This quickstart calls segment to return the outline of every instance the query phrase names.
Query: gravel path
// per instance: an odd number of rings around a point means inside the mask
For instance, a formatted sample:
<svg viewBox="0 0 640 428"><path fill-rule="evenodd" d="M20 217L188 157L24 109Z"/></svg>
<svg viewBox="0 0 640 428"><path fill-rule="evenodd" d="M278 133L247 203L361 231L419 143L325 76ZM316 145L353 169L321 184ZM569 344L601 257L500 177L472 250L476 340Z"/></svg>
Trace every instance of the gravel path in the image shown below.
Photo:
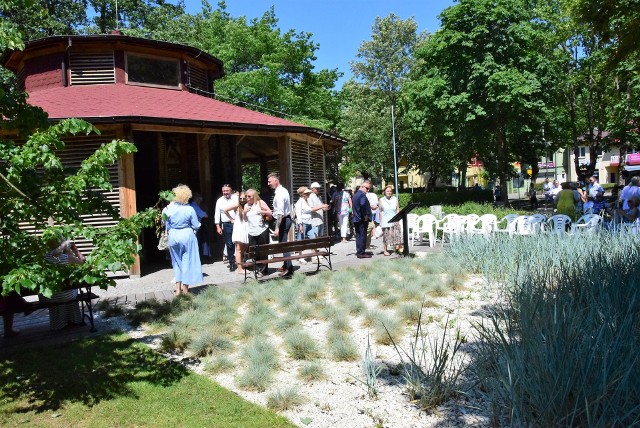
<svg viewBox="0 0 640 428"><path fill-rule="evenodd" d="M450 402L429 413L419 408L419 403L411 402L399 367L400 359L394 347L370 343L377 364L382 368L376 387L378 397L370 398L364 383L363 359L367 346L368 329L360 327L362 319L351 317L354 330L351 334L357 345L361 358L353 362L337 362L327 359L321 360L327 376L325 380L305 383L298 379L297 375L301 362L288 357L284 351L279 336L271 336L269 340L280 350L280 367L272 385L264 392L247 391L236 387L235 379L242 371L242 367L210 377L224 387L250 401L266 407L267 397L278 391L294 389L303 397L303 404L282 413L293 422L302 427L346 427L350 428L381 427L444 427L461 426L490 427L488 407L479 395L471 392L462 395L454 402ZM464 291L455 292L448 296L434 299L437 304L436 308L428 308L426 313L433 321L428 324L429 337L440 337L447 320L460 328L461 333L467 340L462 358L468 361L474 339L472 323L481 320L483 306L490 300L479 278L473 278L467 281ZM304 323L304 330L320 343L323 339L328 324L320 320L311 320ZM182 355L168 355L173 359L181 361L196 372L209 376L203 369L204 363L196 359L189 359ZM149 335L142 329L129 331L131 335L144 341L154 348L159 346L160 340L157 335ZM415 328L406 327L406 337L399 343L402 349L409 350Z"/></svg>

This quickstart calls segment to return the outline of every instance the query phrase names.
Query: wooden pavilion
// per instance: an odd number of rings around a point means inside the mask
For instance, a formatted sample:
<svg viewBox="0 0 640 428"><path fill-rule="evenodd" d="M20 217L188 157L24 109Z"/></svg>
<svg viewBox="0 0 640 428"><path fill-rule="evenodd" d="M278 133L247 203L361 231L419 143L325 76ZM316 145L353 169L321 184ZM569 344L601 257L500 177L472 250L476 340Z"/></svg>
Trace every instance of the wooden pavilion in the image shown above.
<svg viewBox="0 0 640 428"><path fill-rule="evenodd" d="M106 196L124 218L157 203L159 191L183 182L202 195L206 206L212 211L222 184L229 183L237 190L241 187L243 165L258 164L262 184L270 172L279 172L282 184L293 194L296 188L314 181L325 182L325 154L339 148L347 142L337 135L217 100L214 95L214 81L224 75L222 61L200 50L180 44L125 36L116 32L109 35L54 36L28 42L22 51L7 51L0 59L4 67L16 73L21 86L29 95L29 103L45 110L52 122L68 118L80 118L92 123L102 134L64 139L67 147L60 155L67 166L77 165L102 143L116 139L126 140L136 145L138 153L121 159L111 172L111 181L115 190ZM143 263L164 258L156 248L157 240L153 231L146 231L141 238ZM111 218L97 215L86 219L86 222L107 227L114 222ZM138 260L128 273L133 276L141 275L142 262Z"/></svg>

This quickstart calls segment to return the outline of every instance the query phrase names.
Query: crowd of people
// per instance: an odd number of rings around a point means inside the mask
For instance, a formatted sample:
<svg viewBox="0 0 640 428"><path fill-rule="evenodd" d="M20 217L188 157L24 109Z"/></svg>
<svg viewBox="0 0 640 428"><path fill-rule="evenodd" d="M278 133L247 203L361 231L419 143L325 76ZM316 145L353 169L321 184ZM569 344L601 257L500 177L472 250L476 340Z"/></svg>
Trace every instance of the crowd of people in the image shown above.
<svg viewBox="0 0 640 428"><path fill-rule="evenodd" d="M639 217L637 208L640 203L640 176L633 176L620 192L613 192L614 200L610 202L605 199L605 190L596 177L591 175L586 183L572 182L560 183L557 179L552 181L546 178L542 188L545 202L548 207L552 207L557 214L565 214L575 221L580 216L586 214L597 214L614 224L637 221ZM536 192L532 185L531 192Z"/></svg>
<svg viewBox="0 0 640 428"><path fill-rule="evenodd" d="M327 202L322 201L322 185L316 182L298 188L295 204L286 188L282 187L278 174L269 174L267 182L268 190L262 189L260 194L255 188L236 193L230 184L224 184L221 188L222 195L216 201L213 216L216 231L222 242L224 258L230 272L245 273L241 263L248 246L265 244L271 242L286 242L289 237L289 230L293 228L294 239L311 239L325 235L324 226L328 226L327 234L340 244L355 239L356 258L369 258L373 256L371 240L373 236L383 236L383 255L388 256L402 244L400 225L389 221L401 209L391 186L384 188L382 198L375 195L370 180L364 180L354 194L350 189L332 186L328 190ZM176 295L189 293L189 287L202 282L202 267L200 257L209 255L205 251L211 251L211 245L200 231L209 216L201 206L202 198L183 184L173 188L175 198L163 211L162 216L165 230L168 234L168 250L175 276ZM287 259L277 270L280 276L288 278L294 274L292 262ZM268 265L262 263L256 267L258 277L266 276Z"/></svg>

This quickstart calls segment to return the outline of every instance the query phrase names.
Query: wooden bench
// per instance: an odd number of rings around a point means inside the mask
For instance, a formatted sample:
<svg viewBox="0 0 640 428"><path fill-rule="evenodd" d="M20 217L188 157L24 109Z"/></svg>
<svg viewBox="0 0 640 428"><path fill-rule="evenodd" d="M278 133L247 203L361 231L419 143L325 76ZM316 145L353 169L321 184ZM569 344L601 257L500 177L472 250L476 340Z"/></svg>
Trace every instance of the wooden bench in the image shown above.
<svg viewBox="0 0 640 428"><path fill-rule="evenodd" d="M81 303L82 325L86 325L85 318L89 320L91 333L97 331L94 324L93 305L92 300L100 298L97 295L91 292L91 286L87 284L82 284L69 287L62 291L77 289L78 293L75 299L71 299L66 301L51 301L47 300L43 301L39 300L30 302L24 302L16 308L6 308L0 312L0 316L6 313L19 313L24 312L26 315L37 310L63 305L76 302ZM20 296L25 297L37 295L36 293L26 289L21 291Z"/></svg>
<svg viewBox="0 0 640 428"><path fill-rule="evenodd" d="M278 243L274 243L259 245L250 245L244 256L244 261L240 264L245 270L245 276L244 281L246 282L249 270L253 271L255 279L258 279L258 264L274 263L315 257L317 262L316 273L322 265L332 270L331 259L331 252L332 238L327 236L317 238ZM282 255L284 253L290 253L289 257ZM275 256L270 259L269 256Z"/></svg>

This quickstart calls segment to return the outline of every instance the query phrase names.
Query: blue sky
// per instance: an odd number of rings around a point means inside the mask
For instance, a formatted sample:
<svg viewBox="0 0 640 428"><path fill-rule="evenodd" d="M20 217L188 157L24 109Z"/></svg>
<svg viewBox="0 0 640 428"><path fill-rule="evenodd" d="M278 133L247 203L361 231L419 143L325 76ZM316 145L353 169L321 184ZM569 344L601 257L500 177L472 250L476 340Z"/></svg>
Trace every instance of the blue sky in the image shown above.
<svg viewBox="0 0 640 428"><path fill-rule="evenodd" d="M259 17L273 5L280 29L284 32L291 29L313 33L312 40L320 46L316 53L317 59L315 63L316 69L337 69L346 75L338 82L338 89L351 74L348 62L355 60L358 48L362 41L371 39L372 27L377 16L381 18L393 13L403 19L414 18L418 25L420 31L434 32L438 28L440 23L437 17L444 9L454 4L454 0L274 0L227 0L227 11L233 16ZM198 13L201 9L201 0L185 0L188 13ZM209 0L213 6L217 5L217 0Z"/></svg>

